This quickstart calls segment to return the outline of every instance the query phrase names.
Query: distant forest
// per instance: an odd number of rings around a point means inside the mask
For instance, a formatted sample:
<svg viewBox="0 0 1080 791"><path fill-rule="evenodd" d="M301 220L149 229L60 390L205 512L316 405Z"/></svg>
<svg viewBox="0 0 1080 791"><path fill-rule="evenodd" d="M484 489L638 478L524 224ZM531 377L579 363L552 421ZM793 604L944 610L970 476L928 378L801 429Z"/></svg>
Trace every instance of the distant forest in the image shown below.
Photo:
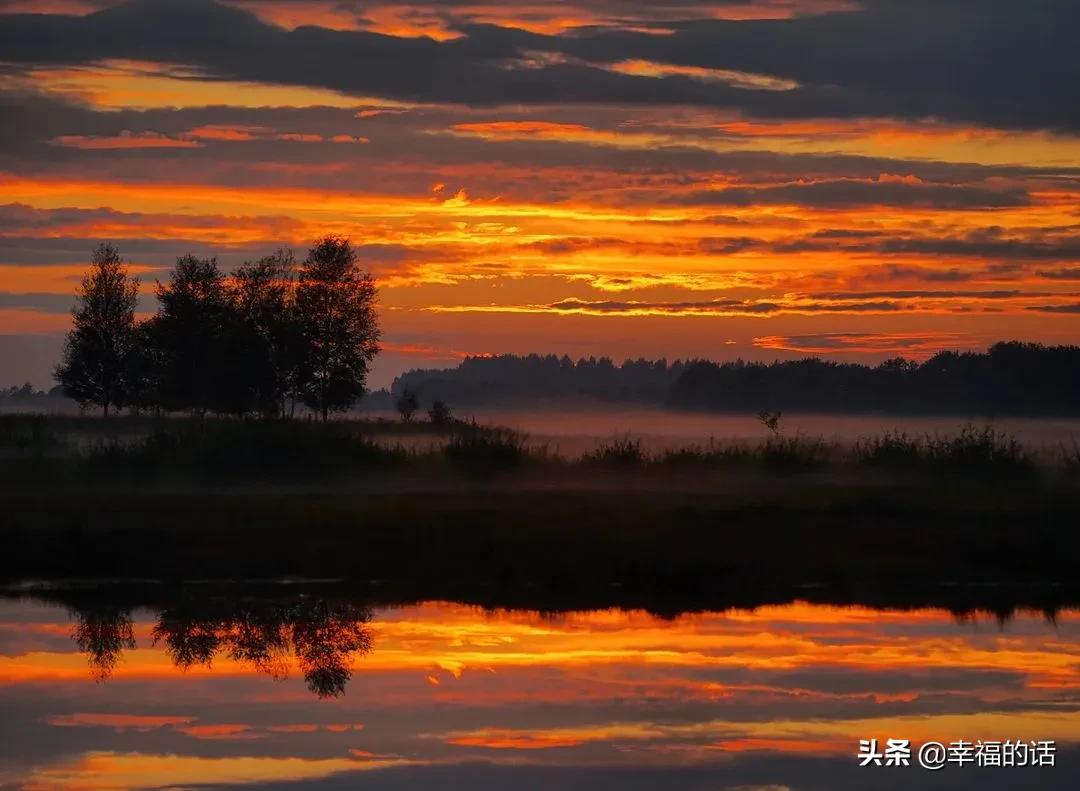
<svg viewBox="0 0 1080 791"><path fill-rule="evenodd" d="M896 357L876 366L835 362L814 358L768 363L737 360L732 362L628 360L619 365L607 358L572 359L553 355L470 357L453 369L411 371L397 378L390 389L394 396L411 391L423 405L442 400L456 409L485 406L534 406L546 403L599 402L720 411L750 411L769 410L911 414L1067 416L1080 415L1080 346L1048 346L1017 342L1000 342L984 353L943 351L920 363Z"/></svg>

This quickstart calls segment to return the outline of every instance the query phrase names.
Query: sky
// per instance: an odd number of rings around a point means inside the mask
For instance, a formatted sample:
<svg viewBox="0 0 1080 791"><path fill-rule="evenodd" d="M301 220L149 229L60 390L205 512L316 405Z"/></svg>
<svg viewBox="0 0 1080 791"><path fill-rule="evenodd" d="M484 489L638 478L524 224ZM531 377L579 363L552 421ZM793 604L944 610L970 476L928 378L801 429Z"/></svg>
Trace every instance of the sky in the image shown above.
<svg viewBox="0 0 1080 791"><path fill-rule="evenodd" d="M1080 6L1072 0L547 0L518 3L460 0L405 4L387 0L0 0L0 386L26 381L49 387L77 284L97 243L114 242L143 284L140 311L154 311L153 288L180 254L216 255L225 270L286 246L302 257L313 239L330 232L348 235L379 283L384 344L370 381L377 388L408 368L453 365L465 355L536 352L587 356L772 360L813 354L872 363L898 354L920 360L941 349L980 349L1002 338L1065 344L1080 339L1080 61L1075 42Z"/></svg>

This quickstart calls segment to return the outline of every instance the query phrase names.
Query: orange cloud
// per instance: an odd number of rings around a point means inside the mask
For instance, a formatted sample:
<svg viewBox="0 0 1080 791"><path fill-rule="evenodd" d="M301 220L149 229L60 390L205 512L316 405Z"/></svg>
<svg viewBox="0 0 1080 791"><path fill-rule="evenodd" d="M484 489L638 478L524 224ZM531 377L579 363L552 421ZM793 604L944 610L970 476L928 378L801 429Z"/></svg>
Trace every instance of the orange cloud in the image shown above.
<svg viewBox="0 0 1080 791"><path fill-rule="evenodd" d="M158 149L163 148L202 148L202 144L196 140L171 137L154 132L135 133L126 131L114 136L101 137L70 135L53 138L50 142L58 146L88 150Z"/></svg>
<svg viewBox="0 0 1080 791"><path fill-rule="evenodd" d="M263 734L255 733L250 726L242 724L220 723L218 724L186 725L176 728L177 731L193 738L205 740L259 739Z"/></svg>
<svg viewBox="0 0 1080 791"><path fill-rule="evenodd" d="M188 130L187 136L199 139L221 141L235 141L239 142L255 140L259 136L273 132L265 127L236 127L220 125L205 125Z"/></svg>
<svg viewBox="0 0 1080 791"><path fill-rule="evenodd" d="M949 349L971 348L980 344L978 340L958 334L928 333L905 333L884 332L880 333L838 333L804 336L763 336L753 338L753 344L760 348L825 355L840 353L857 353L872 354L891 353L911 359L924 359L937 352Z"/></svg>
<svg viewBox="0 0 1080 791"><path fill-rule="evenodd" d="M719 82L738 88L771 91L787 91L797 89L800 85L793 80L756 73L659 63L645 60L624 60L612 64L606 68L617 73L658 78L674 76L686 77L704 82Z"/></svg>
<svg viewBox="0 0 1080 791"><path fill-rule="evenodd" d="M350 759L317 759L258 757L209 757L102 752L89 752L73 761L36 768L23 778L20 787L26 791L126 791L162 787L182 787L215 784L283 782L320 779L344 772L377 769L408 763L401 759L366 761Z"/></svg>
<svg viewBox="0 0 1080 791"><path fill-rule="evenodd" d="M44 720L47 724L58 727L107 727L120 731L131 730L141 732L172 726L187 726L194 721L194 717L155 715L108 714L102 713L75 713L50 717Z"/></svg>

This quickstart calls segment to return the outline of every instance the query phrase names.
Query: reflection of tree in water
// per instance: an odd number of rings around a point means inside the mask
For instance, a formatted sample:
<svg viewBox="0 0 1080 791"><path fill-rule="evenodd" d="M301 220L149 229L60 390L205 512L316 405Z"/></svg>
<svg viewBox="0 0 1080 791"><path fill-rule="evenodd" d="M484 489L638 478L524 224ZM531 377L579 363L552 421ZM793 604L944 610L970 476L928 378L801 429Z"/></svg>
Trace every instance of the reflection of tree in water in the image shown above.
<svg viewBox="0 0 1080 791"><path fill-rule="evenodd" d="M196 665L210 666L218 655L250 665L278 679L287 676L294 657L311 691L322 697L340 696L351 676L350 660L371 650L370 608L349 602L305 596L283 601L242 600L186 600L162 610L153 632L154 645L161 643L176 666L184 670ZM81 650L86 652L95 676L103 680L113 672L123 650L135 648L130 610L98 610L77 609L78 624L73 635Z"/></svg>
<svg viewBox="0 0 1080 791"><path fill-rule="evenodd" d="M86 653L93 677L98 681L102 681L110 677L119 661L124 650L135 648L133 621L130 608L96 606L91 608L80 609L72 612L77 621L72 636L80 651Z"/></svg>
<svg viewBox="0 0 1080 791"><path fill-rule="evenodd" d="M290 655L295 657L309 689L321 697L340 696L351 676L351 658L371 651L371 636L367 624L371 616L370 609L360 605L311 597L303 597L289 602L245 602L237 604L222 602L209 606L184 604L164 610L153 633L154 643L162 642L176 665L183 669L199 664L210 665L216 656L225 655L233 660L250 664L279 679L287 675Z"/></svg>

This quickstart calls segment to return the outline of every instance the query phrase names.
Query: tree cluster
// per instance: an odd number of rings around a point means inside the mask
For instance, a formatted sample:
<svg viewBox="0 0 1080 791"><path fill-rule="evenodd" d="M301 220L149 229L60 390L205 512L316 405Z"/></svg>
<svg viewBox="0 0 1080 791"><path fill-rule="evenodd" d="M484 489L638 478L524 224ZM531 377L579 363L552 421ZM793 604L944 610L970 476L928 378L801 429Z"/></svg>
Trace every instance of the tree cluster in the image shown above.
<svg viewBox="0 0 1080 791"><path fill-rule="evenodd" d="M355 251L345 237L327 236L315 243L299 265L291 252L283 249L225 275L214 258L179 257L166 283L156 284L157 313L141 322L135 318L139 282L129 275L115 246L101 245L93 255L91 268L78 290L73 323L56 376L66 395L84 406L100 406L106 416L112 407L236 415L292 415L300 403L326 419L329 413L348 409L363 395L369 366L379 349L375 281L360 269Z"/></svg>

